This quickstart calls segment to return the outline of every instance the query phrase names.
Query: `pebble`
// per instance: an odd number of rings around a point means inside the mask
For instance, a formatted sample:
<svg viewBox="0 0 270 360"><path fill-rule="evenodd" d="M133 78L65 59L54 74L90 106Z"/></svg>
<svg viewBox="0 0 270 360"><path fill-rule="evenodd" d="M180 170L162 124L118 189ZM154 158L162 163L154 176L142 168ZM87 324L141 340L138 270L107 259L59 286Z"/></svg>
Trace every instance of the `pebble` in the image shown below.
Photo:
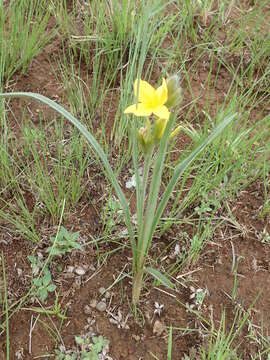
<svg viewBox="0 0 270 360"><path fill-rule="evenodd" d="M74 271L75 267L70 265L68 267L67 265L66 272L71 273Z"/></svg>
<svg viewBox="0 0 270 360"><path fill-rule="evenodd" d="M106 291L107 290L103 287L100 287L99 290L98 290L101 295L103 295Z"/></svg>
<svg viewBox="0 0 270 360"><path fill-rule="evenodd" d="M17 269L17 273L19 277L22 276L23 272L22 269L18 268Z"/></svg>
<svg viewBox="0 0 270 360"><path fill-rule="evenodd" d="M74 286L79 289L81 286L82 280L81 282L81 277L76 277L74 281Z"/></svg>
<svg viewBox="0 0 270 360"><path fill-rule="evenodd" d="M95 269L94 265L90 264L89 266L89 270L94 271L96 271L96 267Z"/></svg>
<svg viewBox="0 0 270 360"><path fill-rule="evenodd" d="M85 305L84 309L84 313L87 315L90 315L92 313L91 308L89 305Z"/></svg>
<svg viewBox="0 0 270 360"><path fill-rule="evenodd" d="M132 339L133 337L136 342L137 342L141 340L140 336L135 334L132 334Z"/></svg>
<svg viewBox="0 0 270 360"><path fill-rule="evenodd" d="M96 308L97 304L98 303L96 299L93 299L91 300L89 305L91 306L89 307Z"/></svg>
<svg viewBox="0 0 270 360"><path fill-rule="evenodd" d="M97 303L96 308L98 311L103 312L105 311L107 306L105 302L101 301Z"/></svg>
<svg viewBox="0 0 270 360"><path fill-rule="evenodd" d="M75 273L80 276L84 275L86 272L86 270L85 269L81 267L77 267L75 270Z"/></svg>
<svg viewBox="0 0 270 360"><path fill-rule="evenodd" d="M103 287L100 287L98 291L100 291L98 292L106 298L104 299L109 299L111 295L112 294L108 291L105 291L107 290Z"/></svg>
<svg viewBox="0 0 270 360"><path fill-rule="evenodd" d="M164 331L165 333L166 328L164 324L161 321L157 320L156 320L153 327L153 334L159 336L161 336Z"/></svg>

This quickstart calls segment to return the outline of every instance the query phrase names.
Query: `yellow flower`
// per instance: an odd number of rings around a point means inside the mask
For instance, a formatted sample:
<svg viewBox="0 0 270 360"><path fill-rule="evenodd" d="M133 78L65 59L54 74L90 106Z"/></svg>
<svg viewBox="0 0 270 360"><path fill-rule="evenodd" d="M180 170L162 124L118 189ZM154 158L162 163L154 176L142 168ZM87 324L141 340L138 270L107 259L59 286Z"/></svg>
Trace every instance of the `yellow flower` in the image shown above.
<svg viewBox="0 0 270 360"><path fill-rule="evenodd" d="M138 104L134 104L126 108L124 113L127 114L131 113L137 116L149 116L153 113L160 118L167 120L169 119L170 113L168 109L164 104L167 102L168 96L167 84L165 79L162 80L162 85L156 89L152 87L149 83L143 80L139 80L139 89L138 86L138 79L134 83L134 93L138 100Z"/></svg>

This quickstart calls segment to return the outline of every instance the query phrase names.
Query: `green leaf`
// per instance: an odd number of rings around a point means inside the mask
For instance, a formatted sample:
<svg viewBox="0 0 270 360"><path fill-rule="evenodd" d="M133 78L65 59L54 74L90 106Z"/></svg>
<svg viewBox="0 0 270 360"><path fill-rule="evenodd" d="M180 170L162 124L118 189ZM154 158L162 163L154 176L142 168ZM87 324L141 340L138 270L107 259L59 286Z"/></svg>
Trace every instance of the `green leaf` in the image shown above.
<svg viewBox="0 0 270 360"><path fill-rule="evenodd" d="M48 292L46 288L43 288L39 289L39 297L42 302L46 300L48 296Z"/></svg>
<svg viewBox="0 0 270 360"><path fill-rule="evenodd" d="M57 256L61 254L61 251L55 247L50 247L45 251L48 252L49 252L51 256Z"/></svg>
<svg viewBox="0 0 270 360"><path fill-rule="evenodd" d="M35 263L36 261L36 257L32 255L30 255L27 257L28 259L31 263Z"/></svg>
<svg viewBox="0 0 270 360"><path fill-rule="evenodd" d="M79 237L79 232L75 232L70 235L70 236L73 241L77 241Z"/></svg>
<svg viewBox="0 0 270 360"><path fill-rule="evenodd" d="M157 270L150 267L149 267L144 270L147 272L157 280L163 285L169 288L174 288L174 286L172 282L164 275Z"/></svg>
<svg viewBox="0 0 270 360"><path fill-rule="evenodd" d="M171 324L170 326L170 330L169 334L168 345L167 360L171 360L172 358L172 347L173 333L173 329Z"/></svg>
<svg viewBox="0 0 270 360"><path fill-rule="evenodd" d="M44 270L44 275L42 279L43 280L43 284L44 286L48 286L50 284L51 280L51 275L48 269L45 271Z"/></svg>
<svg viewBox="0 0 270 360"><path fill-rule="evenodd" d="M47 291L50 292L52 292L56 290L56 285L55 284L51 284L47 287Z"/></svg>
<svg viewBox="0 0 270 360"><path fill-rule="evenodd" d="M79 336L75 336L75 340L76 344L81 345L83 345L85 341L82 337Z"/></svg>
<svg viewBox="0 0 270 360"><path fill-rule="evenodd" d="M72 242L71 245L74 249L83 250L82 246L79 244L75 242Z"/></svg>
<svg viewBox="0 0 270 360"><path fill-rule="evenodd" d="M39 279L34 279L33 281L35 286L36 285L37 287L41 287L43 284L43 282L41 278L37 278Z"/></svg>

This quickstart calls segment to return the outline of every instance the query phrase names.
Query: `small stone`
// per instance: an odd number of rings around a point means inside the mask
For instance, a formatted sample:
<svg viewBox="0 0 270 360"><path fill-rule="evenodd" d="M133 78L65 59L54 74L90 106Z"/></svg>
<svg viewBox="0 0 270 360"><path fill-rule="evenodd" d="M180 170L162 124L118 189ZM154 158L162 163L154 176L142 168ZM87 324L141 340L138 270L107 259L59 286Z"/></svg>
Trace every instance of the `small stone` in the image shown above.
<svg viewBox="0 0 270 360"><path fill-rule="evenodd" d="M22 360L24 356L24 352L23 348L20 348L20 349L16 351L15 355L17 360Z"/></svg>
<svg viewBox="0 0 270 360"><path fill-rule="evenodd" d="M105 302L101 301L97 303L96 308L98 311L103 312L105 311L107 306Z"/></svg>
<svg viewBox="0 0 270 360"><path fill-rule="evenodd" d="M161 321L157 320L156 320L153 327L153 334L159 336L161 336L163 332L164 332L166 328L164 324Z"/></svg>
<svg viewBox="0 0 270 360"><path fill-rule="evenodd" d="M43 258L43 254L41 252L37 252L37 254L38 258L42 260Z"/></svg>
<svg viewBox="0 0 270 360"><path fill-rule="evenodd" d="M71 273L74 271L75 267L73 266L67 266L66 271L66 272Z"/></svg>
<svg viewBox="0 0 270 360"><path fill-rule="evenodd" d="M74 286L79 289L81 286L82 280L81 282L81 277L76 277L74 281Z"/></svg>
<svg viewBox="0 0 270 360"><path fill-rule="evenodd" d="M108 291L104 294L105 298L105 299L109 299L111 297L111 293Z"/></svg>
<svg viewBox="0 0 270 360"><path fill-rule="evenodd" d="M103 287L100 287L99 290L98 290L101 295L103 295L106 291L107 290Z"/></svg>
<svg viewBox="0 0 270 360"><path fill-rule="evenodd" d="M135 334L132 334L132 338L137 342L141 340L140 336Z"/></svg>
<svg viewBox="0 0 270 360"><path fill-rule="evenodd" d="M90 264L89 266L89 270L94 271L96 271L96 269L94 265Z"/></svg>
<svg viewBox="0 0 270 360"><path fill-rule="evenodd" d="M96 308L97 304L98 303L96 299L92 299L90 302L90 304L89 304L91 308Z"/></svg>
<svg viewBox="0 0 270 360"><path fill-rule="evenodd" d="M74 278L75 274L70 272L65 272L64 274L63 272L63 277L67 279L71 279Z"/></svg>
<svg viewBox="0 0 270 360"><path fill-rule="evenodd" d="M17 273L19 277L21 277L23 273L22 269L18 268L17 269Z"/></svg>
<svg viewBox="0 0 270 360"><path fill-rule="evenodd" d="M91 312L91 307L89 305L85 305L84 309L84 313L87 315L90 315L92 311Z"/></svg>
<svg viewBox="0 0 270 360"><path fill-rule="evenodd" d="M75 273L80 276L81 276L85 275L86 271L85 269L81 267L77 267L75 270Z"/></svg>

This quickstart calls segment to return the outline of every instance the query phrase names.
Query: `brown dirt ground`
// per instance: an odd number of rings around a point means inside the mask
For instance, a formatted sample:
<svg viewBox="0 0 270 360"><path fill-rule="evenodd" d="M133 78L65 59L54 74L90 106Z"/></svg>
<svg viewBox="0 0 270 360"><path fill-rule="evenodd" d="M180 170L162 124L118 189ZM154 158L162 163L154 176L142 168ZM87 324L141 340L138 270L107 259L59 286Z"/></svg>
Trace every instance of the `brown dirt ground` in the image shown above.
<svg viewBox="0 0 270 360"><path fill-rule="evenodd" d="M238 198L230 205L235 222L225 218L223 226L218 229L213 240L208 242L196 264L187 266L177 276L180 282L176 291L168 291L161 287L155 288L148 279L139 307L140 311L136 322L133 316L129 305L131 297L131 281L126 275L130 269L130 251L125 248L113 254L107 259L101 255L114 248L113 244L99 246L100 258L105 261L98 267L95 246L87 246L83 252L75 252L58 261L63 270L58 270L55 263L51 268L54 281L57 285L61 307L66 311L67 318L62 325L56 316L49 318L29 309L39 304L27 303L10 318L11 360L16 359L15 352L23 348L24 360L33 359L46 353L50 355L59 343L56 338L56 330L61 324L61 339L68 349L74 345L74 336L85 333L89 320L95 320L93 327L95 332L104 336L110 341L110 355L116 360L127 359L153 359L151 352L160 359L166 359L169 325L175 327L173 338L173 359L181 359L186 354L193 354L196 359L196 348L205 341L201 330L202 324L206 327L210 327L194 313L186 308L185 304L192 304L190 287L207 289L207 295L200 311L205 319L210 320L212 315L217 328L224 308L227 316L227 330L231 326L237 308L245 313L260 292L259 298L253 307L250 316L251 322L263 329L265 337L269 337L270 321L270 303L269 299L270 279L270 245L262 242L260 236L265 228L270 233L269 218L260 218L259 213L264 201L262 184L257 182L239 194ZM4 253L9 298L15 301L20 299L29 288L31 281L31 270L27 258L34 250L29 242L9 234L6 228L2 227L0 241L0 250ZM35 59L24 76L15 75L12 90L37 92L59 101L64 95L64 89L57 81L51 67L57 52L61 53L61 42L57 38ZM78 231L85 236L90 233L94 236L98 230L97 214L88 204L80 204L79 209L64 224L67 228ZM100 299L99 288L110 286L121 273L124 278L110 290L111 297L106 312L99 312L94 309L86 312L86 307L94 299ZM222 68L209 106L214 110L218 102L223 100L231 79L230 75ZM239 351L243 359L250 359L258 350L257 344L246 340L251 331L245 326ZM206 65L193 76L192 85L195 97L200 96L204 93L200 85L207 80L208 70ZM232 252L239 258L237 295L234 302L231 297L234 280L232 269ZM118 309L125 316L129 315L127 322L129 329L120 329L110 322L111 313L117 314ZM64 269L71 265L77 266L88 265L88 270L83 277L68 276ZM14 100L11 104L15 119L20 119L22 104L30 109L30 103L20 100ZM160 252L170 242L169 233L156 241L155 249ZM32 121L39 120L38 111L44 111L44 107L31 102ZM160 336L153 333L153 327L157 319L165 326ZM154 314L154 301L165 306L160 318ZM5 360L5 338L3 334L0 338L0 358ZM56 232L54 228L43 231L45 237ZM12 125L14 131L21 125L14 121ZM178 141L181 148L185 142L184 136ZM47 306L53 303L54 298L50 296ZM53 118L53 113L46 109L46 114ZM204 96L198 101L203 108ZM186 229L176 228L173 232L179 232ZM38 249L46 253L41 244ZM35 323L30 336L31 323ZM45 327L46 322L54 332ZM195 329L189 332L184 328Z"/></svg>

